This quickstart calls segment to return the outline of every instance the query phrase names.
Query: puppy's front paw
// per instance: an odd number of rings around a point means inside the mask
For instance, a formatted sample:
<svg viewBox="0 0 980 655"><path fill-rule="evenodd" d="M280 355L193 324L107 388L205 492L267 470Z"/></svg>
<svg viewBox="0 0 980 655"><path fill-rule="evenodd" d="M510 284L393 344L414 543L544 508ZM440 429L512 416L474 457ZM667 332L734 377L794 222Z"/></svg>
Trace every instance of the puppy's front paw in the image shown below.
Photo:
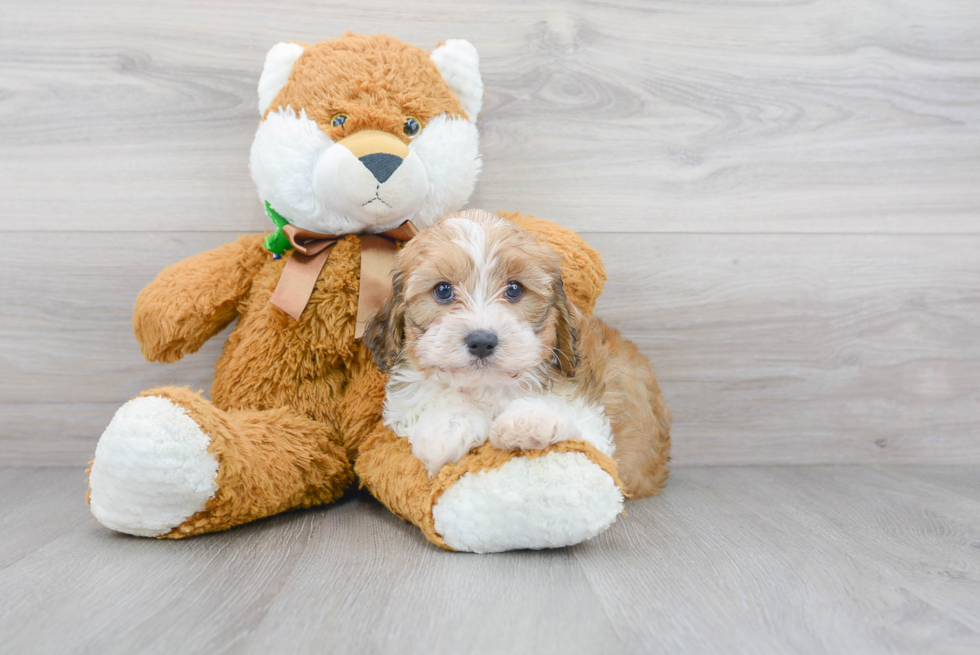
<svg viewBox="0 0 980 655"><path fill-rule="evenodd" d="M565 440L581 438L581 434L572 417L568 412L563 412L560 404L542 399L516 399L496 419L490 429L489 440L494 447L503 450L529 450L542 449Z"/></svg>
<svg viewBox="0 0 980 655"><path fill-rule="evenodd" d="M486 441L489 423L482 415L462 415L449 413L429 412L421 416L409 440L413 455L421 461L431 476L435 476L445 464L457 462L470 450Z"/></svg>

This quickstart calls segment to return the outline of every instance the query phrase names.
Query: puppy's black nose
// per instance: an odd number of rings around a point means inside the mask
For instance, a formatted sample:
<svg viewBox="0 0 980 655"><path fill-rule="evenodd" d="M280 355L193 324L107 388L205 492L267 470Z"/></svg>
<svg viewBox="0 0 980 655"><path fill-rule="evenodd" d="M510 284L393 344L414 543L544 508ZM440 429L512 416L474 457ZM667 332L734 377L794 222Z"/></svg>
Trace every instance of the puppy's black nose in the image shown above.
<svg viewBox="0 0 980 655"><path fill-rule="evenodd" d="M474 331L466 336L465 341L470 353L482 359L492 354L495 348L498 344L498 336L492 332L486 331Z"/></svg>
<svg viewBox="0 0 980 655"><path fill-rule="evenodd" d="M374 153L360 157L359 159L365 167L369 170L379 183L385 183L391 176L404 161L401 157L386 153Z"/></svg>

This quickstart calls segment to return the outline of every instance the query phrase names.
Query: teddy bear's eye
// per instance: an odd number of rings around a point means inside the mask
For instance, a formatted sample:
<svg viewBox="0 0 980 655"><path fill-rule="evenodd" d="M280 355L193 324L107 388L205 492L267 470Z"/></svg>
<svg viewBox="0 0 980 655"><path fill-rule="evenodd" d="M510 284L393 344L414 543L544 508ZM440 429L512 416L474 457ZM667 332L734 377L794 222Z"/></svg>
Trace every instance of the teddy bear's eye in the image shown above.
<svg viewBox="0 0 980 655"><path fill-rule="evenodd" d="M406 135L410 137L416 136L421 130L421 124L416 118L410 117L404 122L403 130Z"/></svg>
<svg viewBox="0 0 980 655"><path fill-rule="evenodd" d="M331 122L332 127L338 128L342 128L345 124L347 120L348 116L341 113L334 116Z"/></svg>
<svg viewBox="0 0 980 655"><path fill-rule="evenodd" d="M439 282L433 289L432 293L437 302L444 303L450 302L453 298L454 294L452 285L447 282Z"/></svg>
<svg viewBox="0 0 980 655"><path fill-rule="evenodd" d="M505 297L512 302L520 299L524 293L524 287L519 282L511 281L507 285L504 291Z"/></svg>

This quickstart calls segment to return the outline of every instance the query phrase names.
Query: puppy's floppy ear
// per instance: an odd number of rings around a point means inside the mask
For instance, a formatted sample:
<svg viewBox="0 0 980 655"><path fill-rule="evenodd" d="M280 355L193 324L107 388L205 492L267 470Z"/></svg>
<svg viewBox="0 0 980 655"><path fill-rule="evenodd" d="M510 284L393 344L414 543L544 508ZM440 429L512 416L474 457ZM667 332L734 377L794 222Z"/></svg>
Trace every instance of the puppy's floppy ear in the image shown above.
<svg viewBox="0 0 980 655"><path fill-rule="evenodd" d="M565 376L572 377L579 363L577 351L577 333L571 308L564 292L563 284L560 275L556 279L554 288L556 317L556 342L553 352L552 362Z"/></svg>
<svg viewBox="0 0 980 655"><path fill-rule="evenodd" d="M404 317L405 311L403 299L404 274L400 271L396 271L393 277L393 289L380 310L372 318L367 325L363 337L363 342L371 352L378 367L383 372L388 372L398 359L404 344Z"/></svg>

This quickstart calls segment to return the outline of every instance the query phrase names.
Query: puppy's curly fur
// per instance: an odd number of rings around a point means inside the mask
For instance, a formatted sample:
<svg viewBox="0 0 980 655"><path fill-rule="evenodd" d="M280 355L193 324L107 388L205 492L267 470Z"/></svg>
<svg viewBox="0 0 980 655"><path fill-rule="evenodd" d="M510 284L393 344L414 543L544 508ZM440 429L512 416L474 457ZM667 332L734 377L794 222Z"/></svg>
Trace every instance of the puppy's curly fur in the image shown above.
<svg viewBox="0 0 980 655"><path fill-rule="evenodd" d="M627 497L651 496L662 488L668 474L670 414L648 361L633 344L599 319L586 317L564 297L559 255L515 224L482 210L466 210L444 218L410 242L401 252L394 274L394 291L368 327L364 338L381 368L392 372L386 389L385 424L410 442L413 452L433 475L484 442L505 450L535 450L566 440L585 440L616 460Z"/></svg>

